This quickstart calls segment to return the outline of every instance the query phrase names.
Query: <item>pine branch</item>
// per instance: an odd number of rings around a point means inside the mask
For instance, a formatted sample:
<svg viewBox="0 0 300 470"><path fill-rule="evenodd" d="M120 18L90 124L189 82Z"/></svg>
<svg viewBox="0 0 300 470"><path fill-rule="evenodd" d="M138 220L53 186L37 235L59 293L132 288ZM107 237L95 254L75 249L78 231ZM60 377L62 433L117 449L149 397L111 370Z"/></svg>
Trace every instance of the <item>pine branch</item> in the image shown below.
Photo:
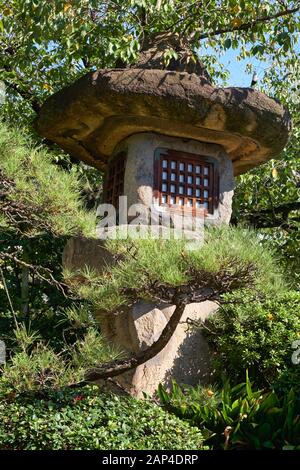
<svg viewBox="0 0 300 470"><path fill-rule="evenodd" d="M14 181L10 179L0 170L0 212L6 217L10 223L10 230L13 228L21 237L30 236L30 233L37 230L44 231L51 233L56 233L52 225L45 216L44 210L48 211L48 207L43 207L30 201L31 194L25 191L21 191L17 189Z"/></svg>
<svg viewBox="0 0 300 470"><path fill-rule="evenodd" d="M0 268L0 270L3 286L7 297L12 314L17 331L19 328L18 322L17 319L13 306L10 294L9 293L4 275L2 268Z"/></svg>
<svg viewBox="0 0 300 470"><path fill-rule="evenodd" d="M68 285L55 279L51 270L50 269L39 265L39 266L31 264L19 259L15 254L0 252L0 259L3 260L9 259L8 260L13 261L18 265L28 268L31 272L35 274L37 278L59 289L67 299L71 297L65 292L69 287Z"/></svg>
<svg viewBox="0 0 300 470"><path fill-rule="evenodd" d="M86 384L100 380L111 378L133 369L155 357L168 343L176 329L184 312L186 305L191 302L192 297L186 294L181 294L179 289L177 289L172 302L175 307L175 309L170 319L163 330L159 338L148 348L128 358L117 360L94 368L87 371L85 375L85 382ZM199 293L198 301L205 301L214 299L214 294L206 289L200 294Z"/></svg>
<svg viewBox="0 0 300 470"><path fill-rule="evenodd" d="M180 321L187 304L194 302L200 303L208 300L222 303L221 295L245 287L254 287L255 271L254 265L250 263L240 267L235 259L225 267L220 269L218 273L210 273L206 271L191 269L189 273L190 280L188 284L175 287L155 282L147 287L147 294L160 301L169 302L173 305L175 305L175 309L170 319L163 330L159 338L147 349L127 358L114 361L100 365L91 369L86 372L84 381L77 384L71 384L70 387L83 386L101 380L106 380L132 370L150 360L162 351L170 340ZM139 289L127 289L126 294L133 298L139 299L144 295Z"/></svg>

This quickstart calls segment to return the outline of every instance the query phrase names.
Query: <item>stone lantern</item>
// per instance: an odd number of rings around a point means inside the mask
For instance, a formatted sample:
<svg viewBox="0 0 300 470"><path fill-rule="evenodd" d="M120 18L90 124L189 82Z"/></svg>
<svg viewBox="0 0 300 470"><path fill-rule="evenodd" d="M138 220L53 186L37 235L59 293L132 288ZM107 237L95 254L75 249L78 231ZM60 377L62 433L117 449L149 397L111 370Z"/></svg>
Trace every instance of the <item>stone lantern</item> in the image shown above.
<svg viewBox="0 0 300 470"><path fill-rule="evenodd" d="M103 201L118 207L120 196L126 195L128 207L138 204L151 209L157 216L170 212L174 214L188 213L193 218L201 218L211 224L229 224L235 177L277 155L287 142L291 128L290 114L278 101L250 88L216 88L200 61L194 61L188 45L176 35L161 34L145 44L135 65L123 68L107 69L89 73L49 98L43 105L36 123L36 128L41 135L55 142L68 153L105 173ZM143 390L152 394L160 381L167 381L170 375L185 383L209 380L211 374L208 348L200 333L188 333L185 325L179 325L172 339L160 354L120 380L137 396ZM173 306L159 306L142 302L130 309L122 318L99 315L102 330L110 340L133 352L149 346L159 335L172 313ZM86 264L96 269L102 269L109 256L100 240L73 239L68 243L64 255L64 262L68 267L79 268ZM217 307L211 302L187 305L184 318L204 319ZM172 59L168 66L164 65L163 52L171 48L177 52L178 60Z"/></svg>

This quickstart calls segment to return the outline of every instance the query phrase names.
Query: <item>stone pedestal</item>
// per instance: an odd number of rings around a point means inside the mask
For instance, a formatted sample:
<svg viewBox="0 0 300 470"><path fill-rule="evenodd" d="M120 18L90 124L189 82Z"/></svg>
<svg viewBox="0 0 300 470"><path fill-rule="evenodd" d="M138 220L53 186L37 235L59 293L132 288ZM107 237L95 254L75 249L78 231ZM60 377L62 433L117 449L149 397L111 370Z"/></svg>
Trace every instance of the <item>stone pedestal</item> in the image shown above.
<svg viewBox="0 0 300 470"><path fill-rule="evenodd" d="M180 323L171 339L164 349L155 357L134 370L116 377L118 382L133 395L140 397L145 393L152 395L160 383L169 384L171 379L175 379L178 383L194 385L199 383L208 385L212 380L213 372L211 364L211 355L207 343L200 330L191 327L190 321L204 320L218 308L215 303L207 301L202 303L195 303L187 305ZM119 314L97 312L96 317L99 322L102 332L108 341L123 349L127 353L136 353L149 347L153 342L157 340L173 312L175 307L171 305L148 303L141 300L131 307L125 309ZM109 264L113 262L112 258L103 245L103 241L92 239L82 239L78 238L69 240L63 253L63 265L67 268L75 271L87 266L100 272Z"/></svg>
<svg viewBox="0 0 300 470"><path fill-rule="evenodd" d="M211 353L201 331L190 326L192 321L204 321L208 316L216 311L217 307L215 303L207 301L202 303L194 303L187 305L181 320L168 344L158 355L135 369L121 375L116 378L119 383L134 396L141 397L146 393L153 396L160 382L168 386L173 378L180 384L196 385L200 384L205 385L211 383L213 378L213 371L211 361ZM111 343L122 347L125 351L136 353L149 347L157 340L176 307L168 305L157 305L140 301L129 309L116 316L98 313L97 317L104 335Z"/></svg>

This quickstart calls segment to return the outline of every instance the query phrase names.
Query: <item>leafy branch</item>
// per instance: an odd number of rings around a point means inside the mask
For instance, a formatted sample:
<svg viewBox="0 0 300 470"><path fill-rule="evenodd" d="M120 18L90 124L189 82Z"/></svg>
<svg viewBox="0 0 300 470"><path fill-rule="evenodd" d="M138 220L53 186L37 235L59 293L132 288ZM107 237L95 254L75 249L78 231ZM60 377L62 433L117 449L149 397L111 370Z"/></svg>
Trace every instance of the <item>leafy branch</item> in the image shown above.
<svg viewBox="0 0 300 470"><path fill-rule="evenodd" d="M269 208L260 210L260 211L249 213L239 214L240 218L242 216L250 225L256 228L266 228L285 227L291 229L293 228L297 230L297 227L294 227L294 223L300 223L300 217L294 217L290 218L290 213L294 211L300 211L300 201L292 201L279 205L275 207L273 206ZM236 224L238 220L234 219L232 223Z"/></svg>
<svg viewBox="0 0 300 470"><path fill-rule="evenodd" d="M258 17L250 21L243 23L239 25L233 25L229 27L221 28L215 30L210 32L204 32L198 35L198 39L201 40L208 38L233 32L237 32L248 31L250 30L258 24L270 22L276 19L285 17L291 15L300 11L300 5L291 9L287 8L276 13L268 15ZM194 32L190 38L191 40L195 34Z"/></svg>
<svg viewBox="0 0 300 470"><path fill-rule="evenodd" d="M26 90L24 87L24 83L20 86L15 83L10 81L6 79L2 80L6 86L8 90L12 90L15 92L26 101L28 102L34 111L38 114L40 110L41 106L39 102L36 98L34 94L29 90L28 86Z"/></svg>

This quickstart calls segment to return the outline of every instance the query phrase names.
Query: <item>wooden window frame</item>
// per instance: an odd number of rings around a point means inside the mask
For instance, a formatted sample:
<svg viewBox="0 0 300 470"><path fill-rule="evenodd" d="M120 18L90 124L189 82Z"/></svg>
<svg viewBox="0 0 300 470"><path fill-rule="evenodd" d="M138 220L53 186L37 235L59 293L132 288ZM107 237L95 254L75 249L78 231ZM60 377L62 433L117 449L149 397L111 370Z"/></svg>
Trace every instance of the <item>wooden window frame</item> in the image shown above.
<svg viewBox="0 0 300 470"><path fill-rule="evenodd" d="M154 197L160 208L168 208L174 212L181 211L191 212L195 216L199 215L212 216L219 203L219 181L218 162L214 159L210 157L166 148L159 148L155 150L154 161ZM162 185L165 181L162 177L164 172L168 173L166 183L171 186L171 172L176 174L175 186L177 185L175 193L171 193L170 188L166 191L161 191ZM200 208L196 207L197 202L208 202L208 210L202 205ZM169 161L167 169L162 168L163 159ZM176 161L176 169L172 171L171 166L172 161ZM179 175L184 175L184 183L179 183ZM184 194L179 194L179 186L184 186ZM179 163L185 163L185 169L180 171ZM191 175L194 181L189 184L186 179ZM208 190L208 198L203 197L203 190ZM204 177L207 176L208 182L208 186L204 186ZM178 203L180 198L184 198L184 206ZM205 168L209 168L209 174L205 175L203 170ZM192 188L193 193L190 197L188 193L188 188ZM163 195L167 197L167 202L163 204L162 199ZM200 173L196 173L195 167L200 165ZM196 198L196 190L201 190L200 196ZM187 200L193 200L191 207L187 205ZM188 165L193 165L193 171L188 171ZM175 197L175 204L171 203L171 197ZM196 178L200 178L200 184L196 184Z"/></svg>
<svg viewBox="0 0 300 470"><path fill-rule="evenodd" d="M113 204L116 209L119 207L119 197L124 195L124 184L126 164L127 156L126 152L122 151L117 154L109 161L105 177L104 186L104 201L109 204Z"/></svg>

